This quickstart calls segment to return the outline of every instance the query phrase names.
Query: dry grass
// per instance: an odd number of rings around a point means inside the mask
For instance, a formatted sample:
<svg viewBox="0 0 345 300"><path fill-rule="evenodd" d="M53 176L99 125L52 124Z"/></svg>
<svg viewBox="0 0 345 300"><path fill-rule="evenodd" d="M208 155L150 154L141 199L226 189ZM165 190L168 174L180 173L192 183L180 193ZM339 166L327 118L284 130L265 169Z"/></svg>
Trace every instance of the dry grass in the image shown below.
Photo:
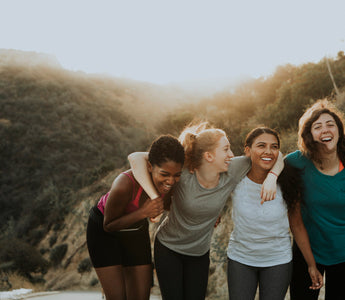
<svg viewBox="0 0 345 300"><path fill-rule="evenodd" d="M26 278L22 276L15 273L7 273L2 275L8 277L8 281L11 283L12 287L10 288L11 290L23 288L26 289L30 289L34 291L41 291L44 289L43 284L33 284Z"/></svg>

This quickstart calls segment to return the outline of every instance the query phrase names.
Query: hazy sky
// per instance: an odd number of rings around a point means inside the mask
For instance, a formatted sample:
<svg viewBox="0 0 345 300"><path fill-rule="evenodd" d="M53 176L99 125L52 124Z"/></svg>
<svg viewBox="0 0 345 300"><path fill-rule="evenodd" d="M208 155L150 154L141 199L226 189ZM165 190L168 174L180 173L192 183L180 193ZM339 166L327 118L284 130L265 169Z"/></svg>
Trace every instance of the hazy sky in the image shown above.
<svg viewBox="0 0 345 300"><path fill-rule="evenodd" d="M200 80L230 79L246 75L255 77L271 75L277 66L289 63L297 65L308 62L319 62L324 56L336 57L338 51L345 50L345 0L283 0L235 0L220 1L158 0L139 0L135 1L99 0L90 1L86 0L0 0L0 48L41 52L54 55L64 68L72 70L80 70L90 73L104 73L114 76L158 83L167 83Z"/></svg>

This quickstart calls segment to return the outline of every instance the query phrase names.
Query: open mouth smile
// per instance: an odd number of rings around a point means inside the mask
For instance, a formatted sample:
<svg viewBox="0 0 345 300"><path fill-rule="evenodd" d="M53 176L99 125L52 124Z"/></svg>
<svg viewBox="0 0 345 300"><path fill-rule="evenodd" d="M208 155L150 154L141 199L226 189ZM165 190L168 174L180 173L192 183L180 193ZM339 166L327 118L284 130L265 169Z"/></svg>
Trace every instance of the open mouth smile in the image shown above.
<svg viewBox="0 0 345 300"><path fill-rule="evenodd" d="M264 161L272 161L272 158L262 157L264 158L260 158Z"/></svg>
<svg viewBox="0 0 345 300"><path fill-rule="evenodd" d="M171 185L167 185L163 184L163 189L165 192L170 191L173 186Z"/></svg>

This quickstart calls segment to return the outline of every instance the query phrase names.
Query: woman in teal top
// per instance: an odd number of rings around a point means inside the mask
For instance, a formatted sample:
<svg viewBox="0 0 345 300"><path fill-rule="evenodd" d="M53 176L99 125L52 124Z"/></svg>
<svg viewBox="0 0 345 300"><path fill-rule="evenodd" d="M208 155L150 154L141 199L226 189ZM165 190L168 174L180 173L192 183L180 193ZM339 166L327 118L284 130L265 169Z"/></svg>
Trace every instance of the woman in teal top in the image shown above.
<svg viewBox="0 0 345 300"><path fill-rule="evenodd" d="M299 150L286 156L286 160L292 165L302 170L302 178L304 182L304 201L301 205L301 211L304 223L308 233L312 249L319 271L326 274L325 287L326 292L325 300L345 299L345 174L344 166L345 162L345 144L344 127L341 115L330 102L324 100L317 102L304 113L299 122ZM310 281L306 265L296 244L294 243L293 273L290 288L291 300L301 299L305 300L312 299L318 299L319 290L309 290Z"/></svg>

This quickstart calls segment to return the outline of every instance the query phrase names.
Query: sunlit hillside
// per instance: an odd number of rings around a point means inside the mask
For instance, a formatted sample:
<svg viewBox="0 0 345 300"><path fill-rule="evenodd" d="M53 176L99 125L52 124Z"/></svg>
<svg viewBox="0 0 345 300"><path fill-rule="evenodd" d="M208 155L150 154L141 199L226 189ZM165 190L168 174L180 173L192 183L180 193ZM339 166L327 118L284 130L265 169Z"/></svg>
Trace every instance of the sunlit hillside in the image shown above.
<svg viewBox="0 0 345 300"><path fill-rule="evenodd" d="M147 83L65 70L52 57L35 53L1 50L0 55L0 262L0 277L18 275L40 289L59 289L78 288L78 278L84 290L98 285L88 259L84 234L89 206L107 189L109 184L119 171L127 167L127 155L136 150L146 150L153 138L161 134L171 133L177 136L184 126L194 120L207 120L213 125L224 129L230 137L232 150L238 155L242 153L244 137L251 128L262 124L278 129L282 138L282 152L287 153L296 149L297 128L298 120L306 107L318 99L327 97L345 112L345 55L340 51L335 58L324 59L317 63L309 63L299 66L286 65L278 67L270 77L247 80L234 87L207 97L198 92L187 92L179 87L158 86ZM231 220L225 220L212 240L212 261L208 294L210 299L225 299L226 291L224 276L225 248L231 225Z"/></svg>
<svg viewBox="0 0 345 300"><path fill-rule="evenodd" d="M151 140L158 134L156 127L168 109L172 109L181 101L188 101L188 97L180 91L170 91L150 84L64 70L52 57L29 52L2 50L0 54L0 113L1 155L0 159L3 170L0 174L1 196L0 228L13 219L17 237L25 236L27 240L41 238L27 234L39 224L47 222L49 226L59 221L73 201L72 192L91 183L115 168L125 165L127 155L134 150L146 150Z"/></svg>
<svg viewBox="0 0 345 300"><path fill-rule="evenodd" d="M255 126L264 125L277 129L283 139L282 148L283 153L296 149L296 137L298 120L307 106L319 99L328 98L335 102L341 109L345 110L345 57L343 52L339 52L335 59L324 59L317 63L307 63L300 66L287 65L278 67L274 73L268 77L248 80L236 86L233 90L220 92L206 98L195 104L185 105L174 110L160 125L161 130L165 131L169 130L175 134L179 132L185 123L193 118L207 120L216 126L225 129L229 136L233 152L238 155L243 152L243 145L246 134ZM328 62L330 70L326 67Z"/></svg>

